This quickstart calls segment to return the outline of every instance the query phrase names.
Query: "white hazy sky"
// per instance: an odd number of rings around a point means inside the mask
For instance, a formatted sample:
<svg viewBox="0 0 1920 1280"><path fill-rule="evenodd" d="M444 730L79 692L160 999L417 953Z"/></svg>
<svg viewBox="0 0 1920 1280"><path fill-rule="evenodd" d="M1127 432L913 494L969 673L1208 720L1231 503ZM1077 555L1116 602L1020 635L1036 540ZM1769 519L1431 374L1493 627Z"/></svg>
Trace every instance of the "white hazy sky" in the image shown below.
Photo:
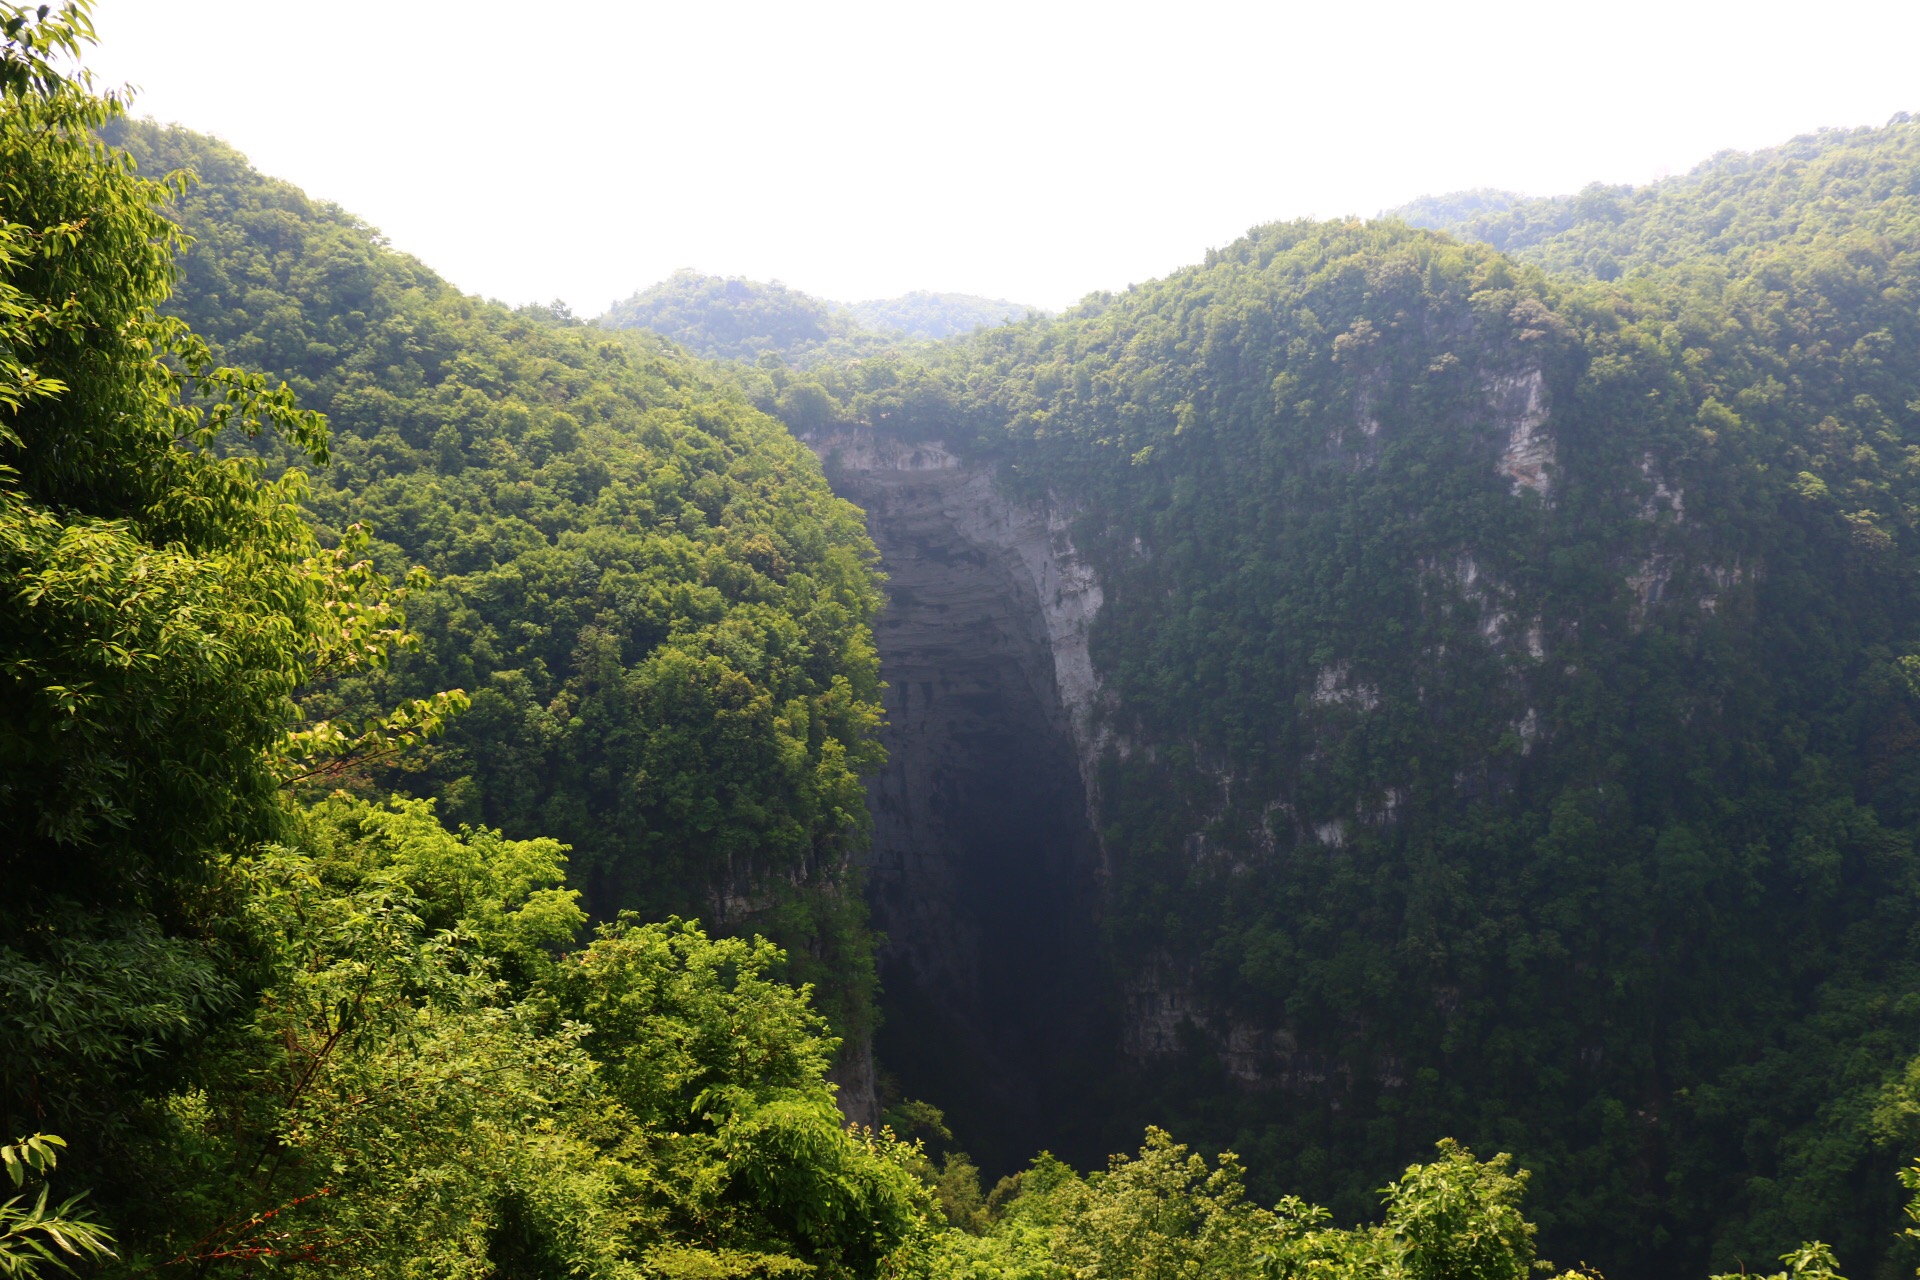
<svg viewBox="0 0 1920 1280"><path fill-rule="evenodd" d="M1049 307L1165 273L1263 221L1372 212L1423 194L1483 185L1546 194L1684 170L1719 149L1763 147L1818 126L1872 124L1920 106L1920 0L1612 0L1289 2L855 2L368 0L97 0L97 75L141 88L137 110L226 138L264 170L353 210L463 288L516 303L561 298L588 316L678 267L780 280L825 297L853 300L925 288L986 294Z"/></svg>

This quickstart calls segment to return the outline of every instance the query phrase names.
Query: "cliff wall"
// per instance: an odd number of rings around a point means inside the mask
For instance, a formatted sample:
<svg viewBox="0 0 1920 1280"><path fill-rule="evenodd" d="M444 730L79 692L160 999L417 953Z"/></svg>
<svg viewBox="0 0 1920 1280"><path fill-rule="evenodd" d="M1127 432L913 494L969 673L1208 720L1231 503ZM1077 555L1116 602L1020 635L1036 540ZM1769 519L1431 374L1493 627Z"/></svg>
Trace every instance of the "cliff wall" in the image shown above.
<svg viewBox="0 0 1920 1280"><path fill-rule="evenodd" d="M838 493L864 509L888 579L888 604L874 627L886 688L888 765L868 788L875 829L866 872L885 986L877 1055L902 1095L938 1100L964 1146L990 1170L1015 1168L1038 1147L1072 1151L1077 1138L1065 1128L1089 1073L1109 1061L1111 997L1094 931L1098 854L1089 814L1098 688L1087 650L1087 628L1102 603L1099 584L1073 548L1063 511L1009 502L984 468L967 465L938 444L912 444L856 429L810 439Z"/></svg>

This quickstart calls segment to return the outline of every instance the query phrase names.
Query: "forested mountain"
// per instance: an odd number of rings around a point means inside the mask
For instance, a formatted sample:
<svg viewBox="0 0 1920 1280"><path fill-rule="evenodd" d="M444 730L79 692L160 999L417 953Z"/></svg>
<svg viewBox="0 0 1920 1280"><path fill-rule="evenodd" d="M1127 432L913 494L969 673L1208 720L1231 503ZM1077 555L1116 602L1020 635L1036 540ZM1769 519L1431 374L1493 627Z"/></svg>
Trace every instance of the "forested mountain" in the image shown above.
<svg viewBox="0 0 1920 1280"><path fill-rule="evenodd" d="M334 434L329 468L314 477L310 503L328 537L358 522L374 530L374 560L395 576L420 565L436 579L408 604L420 644L383 669L309 694L309 715L358 722L379 706L449 687L467 690L474 704L433 748L369 770L379 784L437 798L445 818L560 838L572 848L572 876L597 914L682 912L740 928L749 922L795 945L803 973L822 976L844 1029L864 1028L867 979L858 899L840 889L846 842L860 834L860 775L876 759L877 675L867 623L879 600L859 513L830 495L812 460L776 423L712 384L682 356L645 335L626 337L466 298L348 215L258 174L222 144L181 130L120 123L109 135L149 172L193 171L199 181L170 208L193 239L167 310L191 323L221 357L285 379L303 406L326 412Z"/></svg>
<svg viewBox="0 0 1920 1280"><path fill-rule="evenodd" d="M818 370L848 450L869 430L955 449L1064 523L1105 598L1090 635L1099 688L1091 745L1109 953L1123 975L1128 1043L1145 1114L1241 1152L1266 1189L1301 1189L1355 1214L1394 1164L1439 1133L1513 1149L1535 1174L1545 1242L1617 1273L1685 1274L1824 1234L1858 1265L1884 1265L1900 1219L1891 1173L1919 1141L1906 1075L1920 1043L1914 1018L1919 627L1912 452L1920 447L1919 126L1904 122L1712 164L1551 236L1520 232L1589 199L1518 205L1467 224L1557 268L1605 247L1628 272L1553 273L1393 222L1268 226L1168 279L1090 299L1057 321L997 329L912 376L866 363Z"/></svg>
<svg viewBox="0 0 1920 1280"><path fill-rule="evenodd" d="M895 298L848 304L826 302L782 285L683 270L615 305L595 323L611 329L640 329L657 333L703 357L753 362L768 352L801 367L827 359L857 358L921 342L944 339L1026 317L1034 309L1009 302L972 295L918 291Z"/></svg>
<svg viewBox="0 0 1920 1280"><path fill-rule="evenodd" d="M759 282L683 270L615 305L597 322L610 329L642 329L657 333L704 357L754 361L764 352L774 352L791 362L802 362L834 345L855 351L873 349L880 341L877 335L866 333L848 311L775 282Z"/></svg>
<svg viewBox="0 0 1920 1280"><path fill-rule="evenodd" d="M1723 152L1686 174L1640 187L1593 185L1572 196L1532 200L1491 192L1468 192L1416 202L1387 215L1487 243L1557 272L1609 280L1637 269L1693 267L1713 263L1749 276L1762 257L1783 246L1839 245L1884 236L1895 249L1911 249L1920 203L1914 175L1920 171L1920 125L1903 112L1881 129L1823 130L1761 152Z"/></svg>

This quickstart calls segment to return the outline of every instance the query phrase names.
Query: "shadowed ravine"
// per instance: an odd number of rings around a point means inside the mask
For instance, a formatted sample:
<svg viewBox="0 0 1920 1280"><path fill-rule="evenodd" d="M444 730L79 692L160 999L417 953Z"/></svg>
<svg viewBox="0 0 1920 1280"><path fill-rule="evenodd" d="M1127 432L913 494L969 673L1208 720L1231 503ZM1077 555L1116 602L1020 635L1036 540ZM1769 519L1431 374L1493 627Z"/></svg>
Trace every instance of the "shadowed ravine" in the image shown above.
<svg viewBox="0 0 1920 1280"><path fill-rule="evenodd" d="M1076 1159L1096 1155L1074 1117L1087 1114L1091 1084L1112 1068L1110 1004L1093 935L1096 846L1036 589L1014 550L980 534L974 511L983 478L951 465L919 469L896 458L850 457L821 448L837 492L864 508L887 575L889 604L874 627L886 689L888 765L868 786L874 825L867 884L876 927L885 937L881 958L883 1024L874 1041L877 1059L903 1096L930 1100L945 1110L956 1139L990 1173L1011 1171L1042 1147Z"/></svg>

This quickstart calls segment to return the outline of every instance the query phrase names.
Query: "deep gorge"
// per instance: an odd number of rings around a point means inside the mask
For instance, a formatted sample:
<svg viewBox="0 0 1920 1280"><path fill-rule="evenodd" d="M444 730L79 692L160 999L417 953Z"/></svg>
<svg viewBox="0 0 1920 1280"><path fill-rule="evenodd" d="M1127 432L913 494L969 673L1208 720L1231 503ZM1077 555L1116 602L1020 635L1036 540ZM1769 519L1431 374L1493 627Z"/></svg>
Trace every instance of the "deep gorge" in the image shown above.
<svg viewBox="0 0 1920 1280"><path fill-rule="evenodd" d="M1372 1267L1427 1195L1461 1178L1538 1226L1504 1255L1523 1276L1535 1255L1672 1280L1757 1266L1818 1235L1861 1277L1905 1272L1903 1165L1920 1184L1920 514L1920 125L1817 137L1639 190L1479 208L1263 227L1166 278L937 342L869 329L788 288L681 272L600 320L476 300L210 138L110 120L131 165L0 110L18 224L80 256L6 266L35 309L60 312L69 269L100 283L100 314L71 334L0 316L53 380L0 413L0 548L17 588L0 632L0 830L0 945L0 1143L39 1130L73 1141L60 1181L94 1191L135 1275L154 1257L247 1275L261 1222L366 1257L358 1274L942 1280L1144 1276L1122 1209L1187 1203L1242 1224L1177 1275L1248 1275L1307 1264L1282 1196L1323 1205L1339 1228L1318 1245ZM206 339L258 440L204 447L200 410L142 353L197 347L153 317L159 304ZM167 211L191 235L169 296ZM1175 1141L1220 1164L1196 1190ZM182 193L135 176L190 169L202 183Z"/></svg>
<svg viewBox="0 0 1920 1280"><path fill-rule="evenodd" d="M1083 645L1099 589L1077 561L1062 521L999 495L987 470L963 463L937 444L906 444L859 431L811 440L837 493L863 508L885 572L888 603L875 625L885 691L887 766L868 785L873 828L865 875L876 929L881 933L882 1020L874 1050L902 1096L938 1101L962 1146L992 1172L1011 1172L1042 1147L1080 1161L1101 1156L1088 1131L1088 1090L1111 1073L1118 1045L1113 989L1096 936L1098 853L1081 766L1092 688Z"/></svg>

